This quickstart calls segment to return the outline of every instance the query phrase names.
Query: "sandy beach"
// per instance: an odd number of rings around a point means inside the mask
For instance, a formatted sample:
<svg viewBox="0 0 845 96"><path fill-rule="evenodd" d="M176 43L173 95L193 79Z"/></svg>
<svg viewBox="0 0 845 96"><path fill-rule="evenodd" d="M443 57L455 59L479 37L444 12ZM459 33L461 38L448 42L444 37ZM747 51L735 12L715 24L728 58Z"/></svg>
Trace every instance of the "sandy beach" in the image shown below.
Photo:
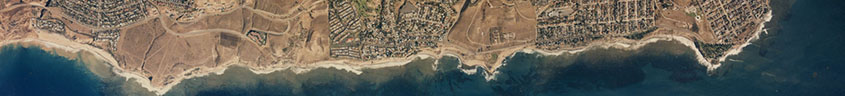
<svg viewBox="0 0 845 96"><path fill-rule="evenodd" d="M131 79L139 83L145 88L159 95L163 95L173 87L185 79L207 76L211 74L223 74L228 67L233 66L243 66L249 68L253 73L260 74L266 74L278 71L290 70L298 74L305 73L318 68L332 68L358 74L363 74L362 69L374 69L398 66L402 66L415 60L428 58L439 59L445 56L449 56L456 57L461 64L457 67L466 66L477 66L473 69L460 69L467 74L474 74L478 71L477 67L488 68L486 72L481 72L487 80L495 80L495 76L499 73L498 68L508 65L504 61L506 57L513 56L519 52L532 54L537 53L547 56L555 56L565 54L575 54L589 50L600 48L612 48L628 50L636 50L645 45L659 41L677 41L695 51L696 57L699 63L703 66L707 67L707 71L712 71L717 69L722 65L718 63L712 64L698 51L693 40L680 36L658 34L646 37L640 40L616 39L604 42L595 42L591 43L585 47L579 47L572 49L554 50L554 51L538 49L531 45L522 46L504 49L498 53L511 54L509 55L498 55L493 64L486 64L485 60L468 59L457 54L469 52L455 52L447 47L425 50L417 54L402 58L389 58L367 61L339 59L333 59L326 61L321 61L311 64L285 64L281 63L275 64L265 67L258 67L246 65L253 62L241 62L237 56L228 61L224 61L221 66L213 67L199 67L190 69L194 71L186 71L176 76L173 82L160 87L155 87L143 74L126 71L122 68L113 66L119 66L117 61L111 53L96 47L75 42L66 38L59 34L43 32L35 32L36 37L16 40L0 41L0 46L10 45L11 44L27 46L39 46L44 50L52 50L58 55L70 58L77 58L77 53L84 52L91 53L81 57L90 59L93 58L101 60L107 65L112 67L114 73L120 76L125 77L127 81ZM758 39L761 32L765 32L765 25L761 24L753 34L751 38L747 40L739 46L733 46L726 52L724 56L717 58L718 62L724 61L727 57L738 54L752 41ZM763 22L769 22L772 17L772 13L770 9Z"/></svg>

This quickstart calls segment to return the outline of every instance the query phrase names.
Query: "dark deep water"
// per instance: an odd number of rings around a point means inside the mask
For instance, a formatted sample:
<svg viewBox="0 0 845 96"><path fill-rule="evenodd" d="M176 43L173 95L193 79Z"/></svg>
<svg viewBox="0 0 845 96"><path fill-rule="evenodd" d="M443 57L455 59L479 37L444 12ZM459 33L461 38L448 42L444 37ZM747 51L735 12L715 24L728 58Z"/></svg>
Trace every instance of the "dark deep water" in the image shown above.
<svg viewBox="0 0 845 96"><path fill-rule="evenodd" d="M0 95L25 96L46 96L67 95L92 96L101 94L100 89L104 86L100 82L99 78L92 74L81 62L54 55L37 47L32 47L26 48L18 46L4 46L0 52Z"/></svg>
<svg viewBox="0 0 845 96"><path fill-rule="evenodd" d="M790 8L786 2L775 0L773 4L776 16L768 26L769 32L744 49L739 55L729 57L722 67L711 75L707 74L704 67L697 64L690 49L675 42L661 42L650 44L638 50L626 51L615 49L597 49L575 54L556 56L539 56L535 54L519 53L505 61L508 64L501 69L495 80L487 82L480 73L467 75L458 70L458 61L454 58L445 58L438 60L419 60L404 66L365 70L363 75L355 75L351 73L332 69L318 69L311 72L298 75L285 71L268 74L256 75L243 68L234 68L221 75L216 75L188 80L179 85L166 95L395 95L539 95L573 95L602 96L606 95L671 96L686 95L727 96L836 96L845 94L845 74L843 70L845 59L845 46L843 34L845 30L845 14L842 6L845 2L840 0L798 0ZM432 71L431 62L438 62L437 71ZM461 68L472 68L463 65Z"/></svg>
<svg viewBox="0 0 845 96"><path fill-rule="evenodd" d="M673 41L653 43L637 50L597 49L575 54L566 54L558 56L541 56L537 54L518 53L504 62L508 64L497 71L501 72L491 81L485 80L481 68L475 74L467 75L459 69L473 69L474 67L460 66L458 59L449 57L438 60L428 59L417 60L404 66L375 69L365 69L361 75L331 68L315 69L310 72L298 74L288 71L281 71L268 74L254 74L245 68L237 67L230 68L224 74L188 79L179 84L166 94L175 96L188 95L210 95L237 96L260 95L307 95L311 96L338 95L368 96L373 95L407 96L420 95L434 96L449 95L544 95L548 96L571 95L602 96L606 95L669 96L701 95L706 96L795 96L837 96L845 94L845 71L843 71L845 59L845 35L845 20L843 8L845 1L837 0L798 0L791 7L778 5L789 5L777 0L772 1L776 16L771 24L767 24L769 31L743 50L739 55L729 57L715 73L708 75L703 67L697 64L690 49ZM74 61L52 55L37 48L4 48L0 53L0 95L91 95L108 94L138 95L144 92L131 92L143 89L132 82L123 85L124 80L120 77L108 76L97 78Z"/></svg>

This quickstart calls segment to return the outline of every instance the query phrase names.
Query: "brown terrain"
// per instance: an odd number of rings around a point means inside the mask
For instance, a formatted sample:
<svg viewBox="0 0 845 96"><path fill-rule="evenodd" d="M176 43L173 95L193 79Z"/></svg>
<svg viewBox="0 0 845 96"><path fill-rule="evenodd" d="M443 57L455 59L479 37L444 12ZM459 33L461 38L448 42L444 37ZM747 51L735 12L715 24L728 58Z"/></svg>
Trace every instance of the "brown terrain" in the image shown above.
<svg viewBox="0 0 845 96"><path fill-rule="evenodd" d="M317 66L329 62L337 61L353 66L365 66L383 62L390 62L414 59L407 57L392 57L384 59L365 60L350 58L335 58L331 56L330 47L333 43L329 10L341 10L328 7L331 0L187 0L187 2L173 2L162 0L131 0L122 2L106 2L102 4L135 5L142 7L116 7L110 10L80 9L66 9L61 6L82 6L46 0L2 0L0 4L0 41L4 42L17 40L50 37L43 34L55 34L65 38L51 38L43 41L69 41L94 47L97 49L85 49L106 52L111 56L101 59L113 59L117 70L148 80L152 88L168 88L178 82L195 74L207 74L232 65L246 66L254 70L274 70L278 68ZM438 58L445 54L458 56L465 64L487 68L492 74L507 56L524 49L538 49L541 33L538 19L555 7L559 7L561 14L568 15L599 14L595 13L571 12L577 10L569 7L553 6L554 2L565 2L553 0L544 3L539 0L456 0L456 4L449 6L458 13L445 19L458 18L454 21L444 22L452 24L441 41L435 41L440 47L421 48L418 54L433 55ZM704 10L703 5L713 4L699 0L645 0L612 0L603 2L617 2L640 1L655 5L635 8L654 8L655 14L646 16L654 18L654 22L646 24L654 26L652 31L605 35L600 38L585 41L589 45L573 46L561 44L555 45L564 47L560 50L542 50L550 52L583 49L592 44L627 41L634 41L664 35L678 36L695 41L695 45L708 61L717 63L734 49L738 49L747 40L755 36L764 19L755 17L746 22L730 22L737 26L713 26L725 20L746 20L727 12ZM361 6L371 11L360 11L363 17L352 17L340 19L357 19L378 20L366 15L387 14L378 12L381 0L357 0L364 1ZM384 10L400 10L403 4L418 4L418 2L435 2L422 0L401 1ZM102 16L96 15L79 17L72 12L96 12L87 14L107 14ZM120 16L128 16L115 19L107 12L120 12ZM715 31L729 29L726 34L718 35ZM577 3L590 4L595 2L573 0ZM634 39L623 37L636 35L643 37ZM732 8L717 3L717 8ZM103 22L87 23L82 21L101 21ZM716 18L724 15L725 19L711 19ZM109 23L113 21L121 24Z"/></svg>
<svg viewBox="0 0 845 96"><path fill-rule="evenodd" d="M536 19L535 7L530 5L530 2L511 2L507 3L499 0L489 0L487 1L478 1L473 4L466 7L465 11L462 12L459 20L455 26L451 30L448 35L447 42L443 43L458 50L452 50L461 55L461 59L467 64L474 65L489 67L495 66L491 64L496 64L497 59L503 59L521 47L530 46L532 40L537 36L536 27ZM502 36L502 39L490 39L496 35Z"/></svg>

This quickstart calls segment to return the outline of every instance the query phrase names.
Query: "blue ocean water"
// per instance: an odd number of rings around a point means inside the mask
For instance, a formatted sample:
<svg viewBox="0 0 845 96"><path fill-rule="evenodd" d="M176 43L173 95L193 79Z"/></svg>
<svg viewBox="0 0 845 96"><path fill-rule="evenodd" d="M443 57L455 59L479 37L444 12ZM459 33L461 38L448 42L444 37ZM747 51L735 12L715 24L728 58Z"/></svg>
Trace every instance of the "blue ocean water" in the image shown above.
<svg viewBox="0 0 845 96"><path fill-rule="evenodd" d="M281 71L268 74L255 74L243 67L232 67L223 74L189 79L177 85L165 95L174 96L208 96L293 95L322 96L329 95L362 96L382 95L399 96L434 95L438 96L517 95L548 96L572 95L579 96L614 96L625 95L648 96L684 96L689 95L718 96L835 96L845 94L845 58L845 42L845 22L845 14L842 6L845 2L841 0L799 0L791 4L782 0L773 0L776 18L767 26L770 31L744 49L739 55L729 57L722 67L709 75L695 60L690 49L675 42L661 42L650 44L638 50L599 49L586 51L581 53L556 56L543 56L536 54L518 53L505 61L507 65L500 68L495 80L487 81L482 73L486 69L459 65L459 59L448 57L437 60L431 59L417 60L403 66L374 69L365 69L361 75L331 68L315 69L306 73L298 74L288 71ZM139 95L139 93L122 92L128 90L137 90L142 88L133 87L134 81L125 84L112 82L127 82L121 78L109 76L98 79L75 61L51 55L37 48L4 48L0 53L0 95ZM459 69L478 69L477 73L470 75L463 73Z"/></svg>
<svg viewBox="0 0 845 96"><path fill-rule="evenodd" d="M772 29L738 55L729 57L721 68L709 75L695 60L692 51L676 42L658 42L634 51L625 51L614 49L604 49L592 50L577 54L560 56L540 56L536 54L519 53L506 60L507 65L498 70L500 72L494 81L486 81L480 73L469 75L460 72L457 67L458 61L454 58L445 58L438 60L419 60L405 66L380 69L370 69L360 76L348 72L331 69L318 69L311 72L297 75L290 72L281 72L259 75L252 74L244 68L234 68L221 75L191 79L180 85L167 95L355 95L403 95L531 95L554 96L566 95L587 96L625 95L668 96L700 95L709 96L792 96L796 95L827 96L845 94L844 64L845 52L841 51L845 45L843 35L845 23L833 21L843 21L842 1L806 0L795 1L793 6L776 6L791 3L780 0L774 0L777 18L767 28ZM437 71L429 71L431 62L438 62ZM237 79L229 79L237 76L244 76Z"/></svg>
<svg viewBox="0 0 845 96"><path fill-rule="evenodd" d="M37 47L30 47L26 48L18 46L4 46L0 52L0 95L13 96L94 96L101 95L102 85L99 78L92 74L81 62L54 55Z"/></svg>

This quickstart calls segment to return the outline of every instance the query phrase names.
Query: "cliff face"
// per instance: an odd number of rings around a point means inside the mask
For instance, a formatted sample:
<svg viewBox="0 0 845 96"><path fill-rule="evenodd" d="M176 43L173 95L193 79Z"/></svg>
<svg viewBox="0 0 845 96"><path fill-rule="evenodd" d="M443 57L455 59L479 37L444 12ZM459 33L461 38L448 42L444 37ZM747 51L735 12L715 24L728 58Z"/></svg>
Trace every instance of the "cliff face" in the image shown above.
<svg viewBox="0 0 845 96"><path fill-rule="evenodd" d="M38 37L37 33L57 35L56 39L91 46L110 54L120 71L142 78L155 88L168 88L182 79L218 71L228 66L239 65L247 66L254 70L265 71L296 67L305 69L328 66L350 66L359 68L385 62L407 61L416 57L454 55L468 65L485 67L492 75L505 58L524 49L538 49L542 51L573 52L595 46L610 46L617 43L625 47L642 43L650 38L663 37L688 40L704 59L705 63L718 65L728 55L735 54L758 34L771 13L767 0L735 0L726 2L714 0L633 0L606 1L556 0L509 1L495 0L448 0L444 1L388 0L358 0L354 1L334 0L254 0L209 2L202 0L191 0L175 2L155 0L105 1L93 1L89 3L82 3L72 0L59 1L32 1L5 4L0 12L0 40L9 40Z"/></svg>

